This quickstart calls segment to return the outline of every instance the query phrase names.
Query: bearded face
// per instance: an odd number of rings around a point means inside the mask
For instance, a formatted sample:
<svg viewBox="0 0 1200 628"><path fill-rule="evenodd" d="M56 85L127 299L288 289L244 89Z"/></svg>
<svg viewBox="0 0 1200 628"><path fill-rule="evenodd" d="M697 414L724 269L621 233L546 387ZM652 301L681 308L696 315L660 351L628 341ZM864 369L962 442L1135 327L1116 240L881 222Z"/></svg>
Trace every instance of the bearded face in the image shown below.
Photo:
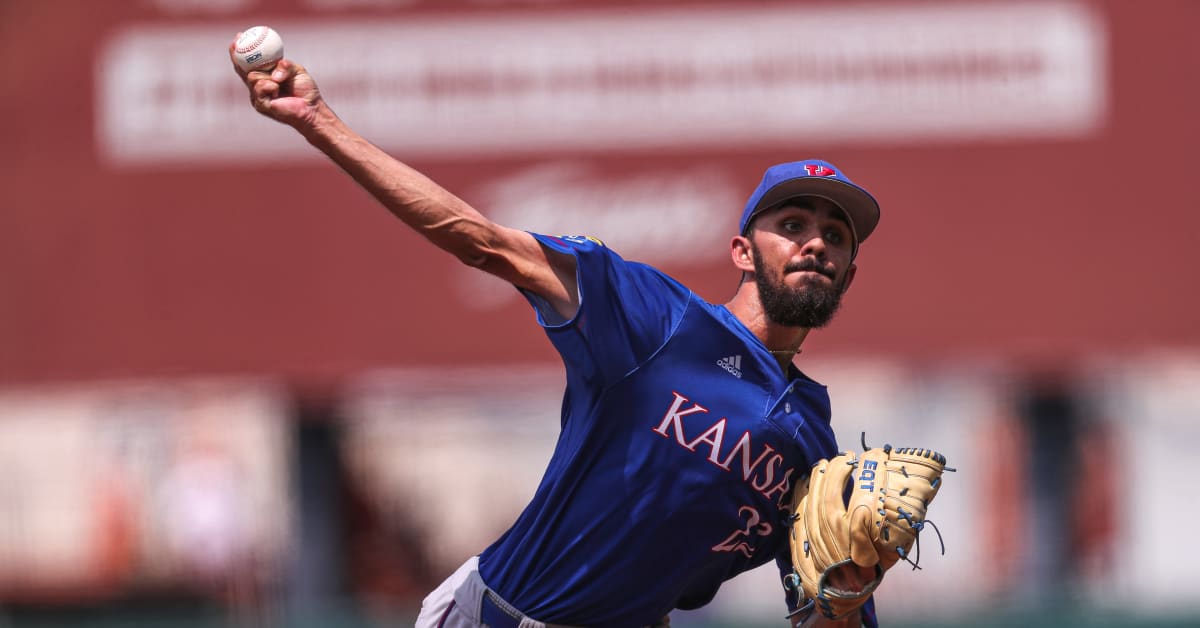
<svg viewBox="0 0 1200 628"><path fill-rule="evenodd" d="M845 281L838 281L832 267L820 264L815 258L805 258L798 262L790 263L782 269L773 268L764 263L762 255L758 247L752 244L751 249L755 270L755 278L764 313L771 322L781 325L814 329L826 326L833 318L841 304ZM785 275L800 271L811 271L830 278L828 283L810 275L804 282L797 286L788 285L784 280Z"/></svg>

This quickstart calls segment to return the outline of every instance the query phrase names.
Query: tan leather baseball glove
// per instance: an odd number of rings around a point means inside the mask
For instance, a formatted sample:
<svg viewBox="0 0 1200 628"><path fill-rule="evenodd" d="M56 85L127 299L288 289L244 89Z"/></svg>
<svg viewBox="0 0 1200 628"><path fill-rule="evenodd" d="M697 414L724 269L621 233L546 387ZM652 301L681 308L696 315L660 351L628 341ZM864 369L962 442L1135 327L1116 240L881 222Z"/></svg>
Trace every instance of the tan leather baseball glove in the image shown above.
<svg viewBox="0 0 1200 628"><path fill-rule="evenodd" d="M930 449L912 448L893 449L889 446L867 449L860 459L851 452L817 462L806 480L798 481L792 495L792 523L790 543L794 572L789 580L810 602L801 607L801 612L811 612L812 607L827 618L840 619L860 608L878 586L887 570L900 560L907 560L915 566L909 555L926 523L926 509L940 488L943 471L954 471L945 466L946 457ZM837 584L855 580L845 576L855 566L874 570L874 579L849 591Z"/></svg>

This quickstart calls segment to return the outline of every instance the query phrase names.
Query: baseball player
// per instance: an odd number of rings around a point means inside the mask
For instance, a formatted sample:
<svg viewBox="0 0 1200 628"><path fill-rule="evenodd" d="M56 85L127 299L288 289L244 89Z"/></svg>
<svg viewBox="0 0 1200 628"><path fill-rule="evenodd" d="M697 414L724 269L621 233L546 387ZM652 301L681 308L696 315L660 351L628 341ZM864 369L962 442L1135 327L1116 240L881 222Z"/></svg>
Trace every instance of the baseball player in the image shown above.
<svg viewBox="0 0 1200 628"><path fill-rule="evenodd" d="M565 365L567 381L558 442L535 496L509 530L476 557L472 557L424 600L418 627L650 626L663 624L672 609L694 609L709 603L725 580L775 560L785 581L799 578L788 549L793 488L812 466L837 454L827 389L801 372L793 362L809 332L829 323L856 274L856 251L875 229L881 212L875 199L831 164L815 159L771 166L741 212L740 231L731 238L730 262L743 278L726 304L711 304L656 268L626 260L593 237L540 235L499 225L420 173L393 158L347 127L322 99L313 77L300 65L285 59L269 72L239 70L258 112L295 128L405 224L464 263L511 283L524 295ZM876 625L872 602L863 594L838 618L809 612L806 625ZM876 569L840 563L826 575L842 591L861 592L878 583ZM805 595L794 583L781 593L792 611L804 609ZM800 625L806 614L792 612L792 625Z"/></svg>

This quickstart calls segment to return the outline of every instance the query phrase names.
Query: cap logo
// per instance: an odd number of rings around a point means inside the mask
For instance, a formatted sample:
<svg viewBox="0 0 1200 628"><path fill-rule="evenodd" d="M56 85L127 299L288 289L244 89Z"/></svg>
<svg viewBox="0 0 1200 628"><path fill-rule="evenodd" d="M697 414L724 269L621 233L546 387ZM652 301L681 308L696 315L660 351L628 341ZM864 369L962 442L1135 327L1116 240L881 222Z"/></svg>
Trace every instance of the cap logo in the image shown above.
<svg viewBox="0 0 1200 628"><path fill-rule="evenodd" d="M805 164L804 167L809 176L837 176L836 171L823 165L817 164Z"/></svg>

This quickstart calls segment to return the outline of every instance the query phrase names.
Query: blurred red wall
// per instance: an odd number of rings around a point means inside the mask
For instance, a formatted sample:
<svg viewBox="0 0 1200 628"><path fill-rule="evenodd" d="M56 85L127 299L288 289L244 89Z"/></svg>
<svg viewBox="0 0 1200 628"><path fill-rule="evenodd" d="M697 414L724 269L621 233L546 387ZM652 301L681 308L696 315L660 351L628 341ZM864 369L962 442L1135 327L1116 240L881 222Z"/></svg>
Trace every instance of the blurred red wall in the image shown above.
<svg viewBox="0 0 1200 628"><path fill-rule="evenodd" d="M232 14L163 9L170 1L96 5L84 0L11 0L0 4L0 73L6 81L0 111L0 383L204 373L272 373L321 379L377 367L526 363L556 359L525 304L515 300L490 313L458 306L449 283L459 264L404 229L330 164L319 159L285 164L116 167L100 158L93 106L98 48L127 24L231 24L270 23L320 15L306 3L263 0ZM581 160L605 176L626 177L648 170L720 169L748 194L768 164L817 155L831 160L873 191L884 206L881 226L860 254L860 274L837 323L811 338L806 356L886 356L919 361L983 357L1070 359L1200 345L1200 302L1195 277L1200 268L1200 192L1193 182L1200 143L1200 60L1193 44L1200 3L1188 0L1090 2L1107 34L1107 109L1098 128L1078 138L852 142L818 139L799 146L749 145L593 151L560 150L536 155L413 158L405 160L469 200L481 196L480 173L494 179L551 160ZM665 266L702 295L718 302L730 296L737 278L722 249L703 248L690 263ZM504 10L465 1L388 10L347 8L336 15L402 19L407 15ZM596 1L541 8L513 1L511 11L571 12L593 4L633 9L642 3ZM719 228L733 234L741 200ZM195 68L166 66L161 72L191 73Z"/></svg>

